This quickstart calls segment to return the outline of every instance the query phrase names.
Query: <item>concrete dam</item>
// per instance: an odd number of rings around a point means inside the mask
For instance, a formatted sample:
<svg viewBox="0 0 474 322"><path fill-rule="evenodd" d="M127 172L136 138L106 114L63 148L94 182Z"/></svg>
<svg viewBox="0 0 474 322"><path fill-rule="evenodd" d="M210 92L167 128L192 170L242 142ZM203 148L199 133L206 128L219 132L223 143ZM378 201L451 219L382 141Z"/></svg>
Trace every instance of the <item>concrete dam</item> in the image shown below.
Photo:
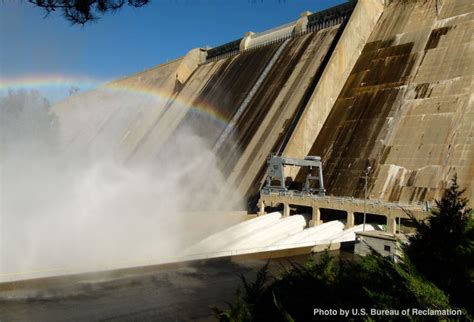
<svg viewBox="0 0 474 322"><path fill-rule="evenodd" d="M152 247L135 255L148 259L132 265L124 264L129 258L109 258L129 267L253 253L268 253L297 247L309 251L316 246L353 241L357 232L368 230L385 230L393 235L400 230L400 220L406 218L406 209L418 216L426 216L433 201L441 197L455 174L473 206L474 194L474 119L473 96L474 56L473 31L474 4L468 0L358 0L315 13L305 12L293 22L259 33L245 32L241 38L213 48L194 48L182 57L139 73L110 82L95 90L74 95L52 107L51 112L57 117L60 133L60 152L75 162L87 164L106 159L129 169L152 169L142 179L150 173L160 185L150 184L143 186L132 177L133 184L116 197L114 184L128 173L111 174L108 182L96 189L92 178L81 187L91 195L105 191L108 202L114 205L106 219L126 223L113 231L134 230L137 245L158 245L162 239L152 228L162 224L161 233L174 238L183 229L192 236L157 255ZM304 161L307 156L320 157L325 196L301 194L307 175L303 168L288 166L284 180L289 191L264 191L268 159L272 155ZM147 230L143 232L133 218L112 216L122 208L132 212ZM13 273L0 279L8 281L39 276ZM68 270L48 270L50 275L76 273ZM86 267L86 271L112 269L116 266ZM222 221L232 210L234 216L225 225ZM133 206L123 202L130 196L134 198ZM78 218L80 225L91 215ZM102 231L92 236L101 240ZM152 217L161 211L163 217ZM370 216L365 226L365 213Z"/></svg>
<svg viewBox="0 0 474 322"><path fill-rule="evenodd" d="M185 129L197 134L217 156L219 168L225 178L246 199L256 202L265 174L267 157L272 153L301 158L307 155L321 155L327 192L331 196L363 198L363 170L369 166L373 169L369 181L369 198L387 201L430 201L440 197L454 174L458 174L460 185L467 188L470 199L474 199L474 172L472 82L474 69L472 35L473 4L469 0L393 1L361 0L356 3L352 2L314 14L304 13L294 22L260 33L246 33L242 38L211 49L201 48L193 49L185 56L135 75L109 83L104 88L72 97L52 108L59 117L63 139L68 149L88 155L109 154L126 164L136 164L174 153L175 137ZM291 174L296 186L303 178L296 171ZM123 99L124 95L136 95L132 105ZM88 128L76 126L86 123Z"/></svg>
<svg viewBox="0 0 474 322"><path fill-rule="evenodd" d="M308 253L351 246L351 252L337 252L340 258L362 254L364 242L375 236L379 243L372 247L385 256L394 255L401 236L412 229L406 211L424 219L457 173L459 185L474 208L474 2L469 0L357 0L315 13L304 12L293 21L263 32L242 32L242 37L213 48L194 48L180 58L108 83L92 91L76 94L50 107L59 128L59 158L40 162L40 181L25 177L34 192L32 200L22 185L11 185L22 195L15 199L21 211L2 214L3 241L0 264L0 321L53 321L210 320L210 304L224 307L241 283L238 274L253 275L269 258L277 271L292 261L304 263ZM281 188L268 187L269 172L282 173ZM311 167L291 165L317 164L322 174L311 176ZM284 170L273 166L281 160ZM315 177L320 184L308 183ZM23 176L15 172L14 180Z"/></svg>

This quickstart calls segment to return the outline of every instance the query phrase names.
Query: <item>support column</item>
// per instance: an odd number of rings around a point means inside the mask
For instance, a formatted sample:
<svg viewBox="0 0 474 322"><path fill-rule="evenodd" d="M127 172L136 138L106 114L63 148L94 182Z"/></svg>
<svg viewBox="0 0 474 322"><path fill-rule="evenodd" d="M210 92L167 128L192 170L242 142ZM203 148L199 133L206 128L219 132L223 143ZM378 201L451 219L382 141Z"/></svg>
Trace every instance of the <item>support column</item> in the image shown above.
<svg viewBox="0 0 474 322"><path fill-rule="evenodd" d="M321 222L320 217L320 208L316 207L312 207L312 218L310 224L311 227L320 225Z"/></svg>
<svg viewBox="0 0 474 322"><path fill-rule="evenodd" d="M354 227L354 221L355 223L354 214L355 213L347 211L347 216L346 221L346 225L345 229Z"/></svg>
<svg viewBox="0 0 474 322"><path fill-rule="evenodd" d="M285 218L290 216L290 209L289 204L285 203L284 205L283 216Z"/></svg>
<svg viewBox="0 0 474 322"><path fill-rule="evenodd" d="M387 232L392 234L396 234L396 228L397 226L396 221L396 217L387 217Z"/></svg>
<svg viewBox="0 0 474 322"><path fill-rule="evenodd" d="M265 214L265 205L262 199L260 199L258 203L258 206L259 210L257 215L260 216Z"/></svg>

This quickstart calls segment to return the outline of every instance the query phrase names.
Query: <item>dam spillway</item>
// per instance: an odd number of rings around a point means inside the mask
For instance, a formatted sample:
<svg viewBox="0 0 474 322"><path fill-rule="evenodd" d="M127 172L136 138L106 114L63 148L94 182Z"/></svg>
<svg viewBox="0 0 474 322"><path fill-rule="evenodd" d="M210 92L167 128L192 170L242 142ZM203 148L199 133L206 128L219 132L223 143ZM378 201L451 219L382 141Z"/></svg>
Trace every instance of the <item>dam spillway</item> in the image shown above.
<svg viewBox="0 0 474 322"><path fill-rule="evenodd" d="M368 198L387 203L432 201L442 195L454 173L458 174L460 185L466 188L472 204L474 179L472 79L473 75L473 7L470 1L397 1L361 0L315 14L304 13L297 21L259 33L246 33L242 38L214 48L195 48L180 58L134 75L111 82L96 90L74 96L54 106L51 111L58 117L64 153L87 159L110 157L127 167L149 164L159 167L161 161L172 158L171 167L184 168L198 160L200 148L216 158L209 168L216 168L225 185L213 187L213 191L225 190L220 204L236 198L242 201L237 207L254 211L265 175L267 157L272 153L301 159L308 155L321 156L326 192L331 198L362 199L364 191L364 171L369 165L372 169L368 184ZM189 176L179 180L182 185L192 184L198 193L210 174L205 163L197 180ZM205 144L181 144L183 133L190 133ZM290 173L291 185L302 185L304 174L295 170ZM318 229L308 228L304 234ZM196 145L198 151L188 151ZM176 154L180 162L173 162Z"/></svg>
<svg viewBox="0 0 474 322"><path fill-rule="evenodd" d="M391 1L361 0L317 14L305 13L294 22L260 33L247 33L241 38L218 47L192 49L185 56L150 69L109 83L93 91L74 95L52 107L60 128L61 152L85 161L110 158L130 169L144 164L160 169L163 160L171 159L166 169L158 171L158 177L172 187L166 197L175 202L175 195L184 195L178 201L187 212L184 220L175 222L152 217L162 210L160 200L148 215L146 208L132 209L138 220L149 226L181 226L184 234L193 230L201 232L179 245L181 252L166 256L152 248L163 242L157 234L141 245L148 251L136 261L123 261L55 270L48 267L42 271L2 271L0 282L89 271L107 271L119 268L255 254L274 255L277 251L328 245L354 240L355 232L364 229L354 219L355 213L361 214L364 194L364 169L372 167L368 182L369 213L382 204L408 205L434 201L442 195L454 174L458 174L460 187L466 187L471 206L474 199L474 115L472 94L474 70L473 45L474 9L471 1L463 0ZM300 214L301 209L291 209L286 203L289 217L269 208L266 215L247 220L240 218L223 225L216 225L219 212L212 216L202 216L193 198L211 177L217 174L222 177L214 183L213 192L224 190L217 206L227 205L254 212L265 176L267 158L272 153L301 159L308 155L321 156L327 199L301 205L306 211L317 203L318 213L329 209L349 212L346 220L327 218L308 224ZM199 164L197 178L192 176L196 169L187 167L197 162L202 150L213 156L213 163ZM293 186L302 186L305 174L291 169L289 182ZM181 144L183 133L198 137L200 144ZM183 171L185 177L159 176L171 170ZM201 199L210 204L214 194L206 193ZM371 221L367 226L368 230L382 228ZM153 235L154 229L143 231L134 226L134 230ZM329 200L341 208L329 207ZM177 214L164 211L167 218ZM135 194L145 193L147 186ZM97 235L110 233L105 230Z"/></svg>
<svg viewBox="0 0 474 322"><path fill-rule="evenodd" d="M53 162L54 172L45 171L41 181L27 181L34 191L33 199L17 184L22 212L8 223L8 214L3 216L0 274L0 320L57 320L65 315L69 320L190 319L209 319L208 304L231 300L240 282L236 276L252 266L255 272L269 257L276 265L288 261L287 257L325 249L341 243L353 244L357 232L366 230L395 236L406 217L406 210L425 216L433 202L442 196L454 174L474 206L474 114L473 103L474 51L474 4L469 0L359 0L312 14L306 12L292 22L260 33L243 32L241 38L213 48L194 48L184 56L136 74L112 81L93 91L75 94L50 109L57 118L60 134L60 153L68 156ZM270 154L301 160L308 156L321 156L326 196L300 193L307 173L288 167L288 190L260 194ZM64 170L78 164L93 164L92 171L72 173ZM82 196L76 199L58 192L69 189ZM54 183L60 187L47 192L53 198L38 201ZM28 205L39 206L28 217ZM58 172L62 180L48 182ZM362 225L362 214L367 213L367 225ZM59 208L44 207L48 200ZM259 215L254 215L260 203L264 204ZM22 174L14 172L15 181ZM82 176L78 186L75 177Z"/></svg>
<svg viewBox="0 0 474 322"><path fill-rule="evenodd" d="M439 198L454 173L458 173L461 183L472 194L473 175L472 122L472 5L467 1L444 1L441 6L435 1L391 2L385 5L380 1L366 0L345 11L342 16L312 31L299 27L297 22L275 29L274 39L271 32L249 35L227 46L232 54L221 53L206 61L206 49L194 49L184 57L141 73L107 84L104 89L78 95L83 103L75 105L79 97L74 97L53 107L62 125L64 141L70 143L70 149L113 154L118 159L128 163L143 162L173 152L175 137L185 129L198 135L216 152L223 175L247 198L257 194L263 180L266 159L270 153L282 153L291 157L321 154L329 195L360 197L363 185L360 173L369 165L375 169L369 185L369 194L375 198L390 201L424 201ZM136 101L124 103L119 96L129 93L149 92L152 97L136 97ZM90 118L89 129L77 128L73 123L78 114L83 118ZM87 111L87 101L101 102L99 110ZM250 44L253 38L258 45L245 50L245 40ZM293 173L294 180L299 181L298 173Z"/></svg>

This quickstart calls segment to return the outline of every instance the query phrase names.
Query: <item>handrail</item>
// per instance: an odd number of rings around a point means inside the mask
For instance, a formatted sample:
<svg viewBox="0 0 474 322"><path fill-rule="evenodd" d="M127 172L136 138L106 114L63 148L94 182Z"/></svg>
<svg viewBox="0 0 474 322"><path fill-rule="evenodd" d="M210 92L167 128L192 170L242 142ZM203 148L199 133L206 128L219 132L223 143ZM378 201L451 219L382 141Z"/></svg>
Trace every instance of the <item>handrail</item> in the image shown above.
<svg viewBox="0 0 474 322"><path fill-rule="evenodd" d="M311 194L296 190L281 191L277 189L262 189L261 193L262 195L277 196L283 196L296 197L306 199L312 199L324 201L340 202L343 203L347 202L360 205L364 203L364 199L359 199L351 197L327 196L322 197L316 194ZM404 208L423 207L427 204L427 202L419 201L395 201L391 202L378 199L367 199L365 201L366 205L382 206L389 207L400 207Z"/></svg>
<svg viewBox="0 0 474 322"><path fill-rule="evenodd" d="M274 39L271 39L253 46L251 44L249 48L243 50L239 50L233 49L222 53L218 55L214 55L209 58L206 58L206 61L200 64L201 65L217 61L223 59L233 57L239 54L245 53L254 50L262 48L276 43L280 43L285 41L285 40L294 38L311 33L317 32L321 30L335 26L342 23L348 17L338 17L307 27L306 31L296 32L293 31L287 35L278 37ZM220 48L226 45L215 47Z"/></svg>

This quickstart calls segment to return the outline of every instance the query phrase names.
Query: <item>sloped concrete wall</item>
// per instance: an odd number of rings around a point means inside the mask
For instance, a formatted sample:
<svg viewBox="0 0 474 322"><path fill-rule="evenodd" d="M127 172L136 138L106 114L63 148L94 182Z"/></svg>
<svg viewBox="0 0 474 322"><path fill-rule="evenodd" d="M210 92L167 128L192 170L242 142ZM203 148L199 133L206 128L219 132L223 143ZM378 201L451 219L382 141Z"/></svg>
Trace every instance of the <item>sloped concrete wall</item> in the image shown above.
<svg viewBox="0 0 474 322"><path fill-rule="evenodd" d="M73 96L59 103L52 107L52 112L58 116L62 146L66 153L71 153L78 156L95 159L102 156L113 157L119 160L125 160L135 149L138 144L161 115L169 97L173 97L181 88L183 83L187 80L202 60L202 55L199 49L194 49L183 57L140 73L111 82L96 90Z"/></svg>
<svg viewBox="0 0 474 322"><path fill-rule="evenodd" d="M474 14L472 1L466 0L392 1L385 9L355 65L309 153L321 156L324 163L325 182L330 195L362 197L364 184L363 171L368 165L373 168L370 178L370 197L393 201L402 200L422 201L440 197L454 173L458 173L460 185L467 188L472 202L473 197L474 161L474 119L472 97L472 83L474 70L473 21Z"/></svg>
<svg viewBox="0 0 474 322"><path fill-rule="evenodd" d="M454 172L458 173L461 185L468 188L472 200L474 170L472 86L473 76L473 4L466 0L451 0L387 1L385 7L380 0L360 0L347 25L332 27L240 53L234 56L203 63L203 52L197 48L181 59L108 84L105 88L71 98L52 109L59 117L65 149L80 155L110 156L128 164L146 162L173 151L175 139L185 130L201 137L216 154L224 176L245 196L256 195L265 174L266 159L271 152L281 152L289 157L322 156L326 186L330 195L362 197L364 182L362 174L367 165L373 168L370 178L370 197L393 201L402 200L422 201L440 197Z"/></svg>
<svg viewBox="0 0 474 322"><path fill-rule="evenodd" d="M283 153L286 156L297 158L304 158L309 152L312 145L323 125L343 87L346 80L356 62L384 8L382 0L359 0L341 36L321 77L321 79L314 91ZM295 178L297 169L289 169L288 174Z"/></svg>
<svg viewBox="0 0 474 322"><path fill-rule="evenodd" d="M304 109L304 99L311 94L318 81L315 77L324 58L330 54L329 50L341 26L335 26L312 33L302 35L289 40L246 51L234 56L200 65L183 87L174 100L165 108L166 114L162 116L134 153L132 160L146 160L171 153L182 153L176 150L175 140L183 131L188 131L202 138L217 155L223 174L233 186L238 187L240 193L244 195L255 194L258 190L266 168L266 159L271 152L277 149L286 134L296 112L300 109ZM220 122L209 116L218 115Z"/></svg>
<svg viewBox="0 0 474 322"><path fill-rule="evenodd" d="M262 87L261 92L257 95L249 108L250 113L241 122L244 127L239 128L240 136L233 138L237 141L237 145L233 150L234 160L228 153L224 153L227 160L227 165L231 170L229 180L235 182L240 192L246 195L254 195L258 190L266 169L266 160L270 153L278 150L297 112L305 108L306 98L311 94L319 80L316 76L326 55L330 55L329 50L333 42L337 41L336 36L341 26L339 25L293 39L288 45L287 49L272 71L268 81Z"/></svg>
<svg viewBox="0 0 474 322"><path fill-rule="evenodd" d="M228 58L222 59L201 65L184 85L182 89L166 108L166 113L153 128L147 137L137 149L134 159L145 161L159 154L169 153L175 149L174 139L183 131L199 136L208 143L210 150L223 131L238 107L248 94L256 80L278 48L278 44L253 50Z"/></svg>

